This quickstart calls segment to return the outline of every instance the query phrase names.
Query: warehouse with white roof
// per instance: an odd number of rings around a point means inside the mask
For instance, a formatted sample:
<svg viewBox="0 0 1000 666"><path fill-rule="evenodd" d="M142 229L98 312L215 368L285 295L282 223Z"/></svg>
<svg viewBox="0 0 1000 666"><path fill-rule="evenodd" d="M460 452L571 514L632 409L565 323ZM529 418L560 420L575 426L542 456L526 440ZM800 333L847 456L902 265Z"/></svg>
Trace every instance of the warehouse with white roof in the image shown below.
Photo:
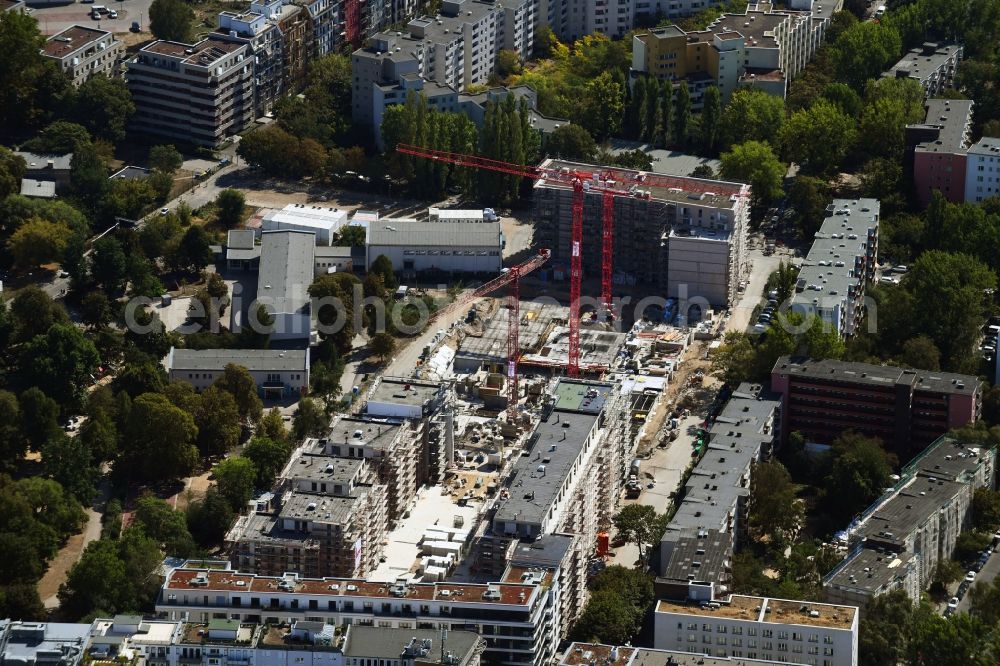
<svg viewBox="0 0 1000 666"><path fill-rule="evenodd" d="M302 231L316 234L316 244L323 246L332 246L340 229L348 223L348 212L336 208L299 204L290 204L279 210L273 210L264 215L262 222L262 231L269 231L285 230L290 231Z"/></svg>
<svg viewBox="0 0 1000 666"><path fill-rule="evenodd" d="M479 273L496 273L501 270L503 241L500 222L424 222L402 219L381 219L368 225L366 266L370 267L381 254L391 259L394 271L412 272L433 271Z"/></svg>

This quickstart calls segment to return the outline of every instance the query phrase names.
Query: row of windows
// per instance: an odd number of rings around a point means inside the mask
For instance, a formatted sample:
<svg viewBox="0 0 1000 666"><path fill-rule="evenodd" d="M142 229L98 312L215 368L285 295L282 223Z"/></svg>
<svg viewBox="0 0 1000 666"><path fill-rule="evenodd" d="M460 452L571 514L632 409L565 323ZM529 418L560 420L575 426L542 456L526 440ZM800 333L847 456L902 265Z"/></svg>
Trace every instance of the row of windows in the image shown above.
<svg viewBox="0 0 1000 666"><path fill-rule="evenodd" d="M477 251L473 250L404 250L403 254L407 256L463 256L499 256L500 252L497 250L489 250L491 251L481 250Z"/></svg>
<svg viewBox="0 0 1000 666"><path fill-rule="evenodd" d="M809 634L807 638L802 632L782 630L775 631L769 628L761 629L760 635L765 638L771 638L776 636L779 640L788 640L790 635L793 641L819 642L819 634ZM743 635L743 626L731 626L723 624L715 624L714 629L715 633L723 634L728 633L735 635ZM709 623L701 623L701 632L713 633L713 625ZM688 622L686 626L689 631L697 631L699 627L699 622ZM747 627L747 636L757 636L757 627ZM832 636L827 635L823 637L823 642L827 644L833 644ZM684 623L677 622L677 629L684 629Z"/></svg>

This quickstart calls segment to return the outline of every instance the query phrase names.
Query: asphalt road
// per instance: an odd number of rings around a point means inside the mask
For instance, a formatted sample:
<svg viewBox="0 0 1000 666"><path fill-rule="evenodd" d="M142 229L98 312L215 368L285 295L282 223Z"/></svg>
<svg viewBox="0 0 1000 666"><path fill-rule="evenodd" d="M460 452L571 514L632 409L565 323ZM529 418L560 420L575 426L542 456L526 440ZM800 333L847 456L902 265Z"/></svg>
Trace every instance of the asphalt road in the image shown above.
<svg viewBox="0 0 1000 666"><path fill-rule="evenodd" d="M55 34L75 24L91 26L116 33L128 32L133 21L139 21L142 29L148 32L149 8L153 0L97 0L96 4L100 4L118 13L118 18L113 20L104 15L99 21L93 20L90 15L93 4L70 2L65 4L31 7L31 13L36 19L43 34L50 35Z"/></svg>
<svg viewBox="0 0 1000 666"><path fill-rule="evenodd" d="M976 575L976 581L971 585L973 587L982 582L992 582L1000 572L1000 555L994 553L980 572ZM968 591L961 600L958 606L958 612L968 612L970 604L970 596Z"/></svg>

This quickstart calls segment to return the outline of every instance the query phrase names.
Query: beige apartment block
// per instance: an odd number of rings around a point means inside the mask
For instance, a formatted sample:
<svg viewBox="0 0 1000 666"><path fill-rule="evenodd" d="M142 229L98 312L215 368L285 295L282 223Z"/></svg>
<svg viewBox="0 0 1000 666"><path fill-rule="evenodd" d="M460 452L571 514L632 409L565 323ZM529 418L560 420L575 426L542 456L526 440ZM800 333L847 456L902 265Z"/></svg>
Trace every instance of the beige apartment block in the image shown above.
<svg viewBox="0 0 1000 666"><path fill-rule="evenodd" d="M91 77L98 75L111 76L115 74L117 64L124 52L123 45L108 31L78 25L74 25L49 38L40 52L43 57L53 60L58 66L72 81L75 86L79 86Z"/></svg>

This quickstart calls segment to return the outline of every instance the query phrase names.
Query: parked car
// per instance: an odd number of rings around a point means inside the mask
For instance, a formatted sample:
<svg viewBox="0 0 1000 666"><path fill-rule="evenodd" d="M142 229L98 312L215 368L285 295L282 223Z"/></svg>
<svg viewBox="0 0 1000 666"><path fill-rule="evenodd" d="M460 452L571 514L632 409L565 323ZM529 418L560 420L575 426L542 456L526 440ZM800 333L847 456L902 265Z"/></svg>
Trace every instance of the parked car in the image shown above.
<svg viewBox="0 0 1000 666"><path fill-rule="evenodd" d="M974 571L968 571L965 577L965 581L970 583L974 581L976 577L976 572Z"/></svg>
<svg viewBox="0 0 1000 666"><path fill-rule="evenodd" d="M130 32L137 33L141 31L141 29L140 25L138 21L133 21L130 28Z"/></svg>
<svg viewBox="0 0 1000 666"><path fill-rule="evenodd" d="M111 19L116 19L118 18L118 14L116 10L109 10L108 14L108 18Z"/></svg>
<svg viewBox="0 0 1000 666"><path fill-rule="evenodd" d="M948 609L952 610L952 611L956 610L958 606L960 601L958 597L952 597L949 601L947 605Z"/></svg>

